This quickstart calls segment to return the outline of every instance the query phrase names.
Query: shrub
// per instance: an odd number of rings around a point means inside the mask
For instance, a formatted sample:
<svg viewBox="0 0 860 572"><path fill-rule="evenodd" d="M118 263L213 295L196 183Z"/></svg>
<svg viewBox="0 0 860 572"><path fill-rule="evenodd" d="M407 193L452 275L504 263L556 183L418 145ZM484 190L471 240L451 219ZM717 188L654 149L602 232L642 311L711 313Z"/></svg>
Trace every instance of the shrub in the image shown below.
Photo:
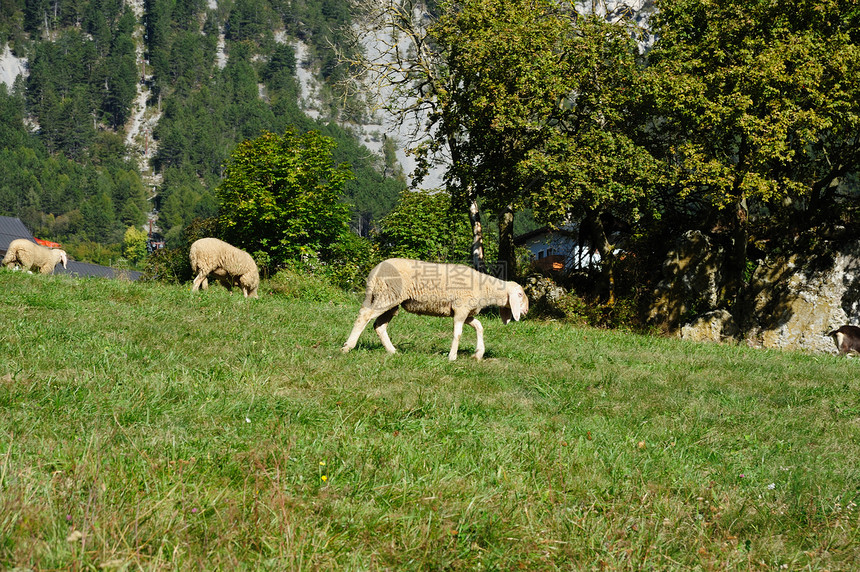
<svg viewBox="0 0 860 572"><path fill-rule="evenodd" d="M326 277L307 270L312 266L296 263L281 269L266 282L271 293L288 297L318 302L337 302L350 303L354 302L354 298L333 283Z"/></svg>

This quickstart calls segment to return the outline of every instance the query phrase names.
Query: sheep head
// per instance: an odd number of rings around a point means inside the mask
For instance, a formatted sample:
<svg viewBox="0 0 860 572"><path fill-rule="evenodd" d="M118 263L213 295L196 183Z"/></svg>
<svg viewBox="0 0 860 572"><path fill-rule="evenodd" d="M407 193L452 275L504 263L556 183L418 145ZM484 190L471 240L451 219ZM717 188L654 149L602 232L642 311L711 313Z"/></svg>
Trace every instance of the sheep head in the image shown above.
<svg viewBox="0 0 860 572"><path fill-rule="evenodd" d="M526 295L522 286L514 282L507 282L506 289L508 297L506 306L500 307L500 317L505 325L512 319L519 322L521 315L527 315L529 304L528 298Z"/></svg>
<svg viewBox="0 0 860 572"><path fill-rule="evenodd" d="M59 260L62 264L63 268L67 268L67 253L63 250L58 250Z"/></svg>

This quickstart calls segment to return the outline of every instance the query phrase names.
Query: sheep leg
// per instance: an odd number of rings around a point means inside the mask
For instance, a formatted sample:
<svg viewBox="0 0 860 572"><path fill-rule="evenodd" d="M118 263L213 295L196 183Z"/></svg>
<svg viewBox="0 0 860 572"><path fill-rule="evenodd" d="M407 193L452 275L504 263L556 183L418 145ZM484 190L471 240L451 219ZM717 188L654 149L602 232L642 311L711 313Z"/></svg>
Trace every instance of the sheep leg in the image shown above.
<svg viewBox="0 0 860 572"><path fill-rule="evenodd" d="M391 341L387 333L387 325L397 312L399 307L395 306L378 317L374 323L374 328L388 353L396 353L396 350Z"/></svg>
<svg viewBox="0 0 860 572"><path fill-rule="evenodd" d="M474 317L469 317L463 322L475 329L477 337L476 351L474 357L478 360L482 360L485 350L483 336L483 328L481 323Z"/></svg>
<svg viewBox="0 0 860 572"><path fill-rule="evenodd" d="M457 354L459 346L460 336L461 338L464 323L469 323L473 328L475 327L472 323L475 318L468 316L468 311L462 312L455 310L453 318L454 320L454 333L451 348L449 352L449 361L453 361L457 359Z"/></svg>
<svg viewBox="0 0 860 572"><path fill-rule="evenodd" d="M206 277L208 275L201 270L195 278L193 282L192 292L197 291L202 286L204 290L208 287L208 281Z"/></svg>
<svg viewBox="0 0 860 572"><path fill-rule="evenodd" d="M379 308L374 308L366 306L362 306L360 310L351 332L347 340L341 349L345 353L354 348L363 330L369 322L381 316L393 308L390 306Z"/></svg>
<svg viewBox="0 0 860 572"><path fill-rule="evenodd" d="M460 337L461 337L464 322L462 319L458 319L455 315L454 322L454 328L452 344L448 357L449 361L454 361L457 359L457 355Z"/></svg>

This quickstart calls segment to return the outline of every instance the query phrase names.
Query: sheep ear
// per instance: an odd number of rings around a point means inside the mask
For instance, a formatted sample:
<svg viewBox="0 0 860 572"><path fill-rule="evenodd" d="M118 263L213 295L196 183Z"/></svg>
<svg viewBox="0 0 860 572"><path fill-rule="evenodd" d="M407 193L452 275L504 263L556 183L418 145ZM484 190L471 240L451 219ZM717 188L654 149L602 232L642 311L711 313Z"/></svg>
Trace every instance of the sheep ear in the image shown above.
<svg viewBox="0 0 860 572"><path fill-rule="evenodd" d="M510 315L514 320L519 321L522 312L521 299L521 287L517 284L509 284L508 289L508 306L510 309Z"/></svg>

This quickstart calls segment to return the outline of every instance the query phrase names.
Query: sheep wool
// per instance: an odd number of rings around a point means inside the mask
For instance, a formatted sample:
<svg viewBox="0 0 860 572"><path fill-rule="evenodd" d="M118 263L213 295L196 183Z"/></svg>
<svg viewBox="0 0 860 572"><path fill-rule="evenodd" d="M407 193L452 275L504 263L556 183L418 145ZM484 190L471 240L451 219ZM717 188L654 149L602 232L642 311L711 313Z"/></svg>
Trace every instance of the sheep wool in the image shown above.
<svg viewBox="0 0 860 572"><path fill-rule="evenodd" d="M2 261L2 265L8 268L18 265L24 270L37 270L42 274L51 274L58 262L67 268L67 255L64 250L48 248L25 239L16 239L11 242L5 256Z"/></svg>
<svg viewBox="0 0 860 572"><path fill-rule="evenodd" d="M192 270L196 275L193 284L192 291L208 288L208 281L207 277L211 274L229 290L235 285L241 287L245 297L258 297L259 277L258 269L252 257L246 252L216 238L209 237L197 240L191 246L189 254Z"/></svg>
<svg viewBox="0 0 860 572"><path fill-rule="evenodd" d="M507 324L512 318L517 321L528 312L528 299L522 287L513 281L505 281L482 273L463 265L430 263L416 260L393 258L382 262L371 271L367 280L366 295L352 330L342 349L345 353L354 348L362 331L370 320L375 320L374 328L388 353L396 353L387 333L387 325L401 306L409 313L441 317L454 317L454 334L448 360L456 360L463 324L468 325L475 329L477 336L475 358L481 360L484 354L483 327L475 316L485 307L498 305L503 323Z"/></svg>

